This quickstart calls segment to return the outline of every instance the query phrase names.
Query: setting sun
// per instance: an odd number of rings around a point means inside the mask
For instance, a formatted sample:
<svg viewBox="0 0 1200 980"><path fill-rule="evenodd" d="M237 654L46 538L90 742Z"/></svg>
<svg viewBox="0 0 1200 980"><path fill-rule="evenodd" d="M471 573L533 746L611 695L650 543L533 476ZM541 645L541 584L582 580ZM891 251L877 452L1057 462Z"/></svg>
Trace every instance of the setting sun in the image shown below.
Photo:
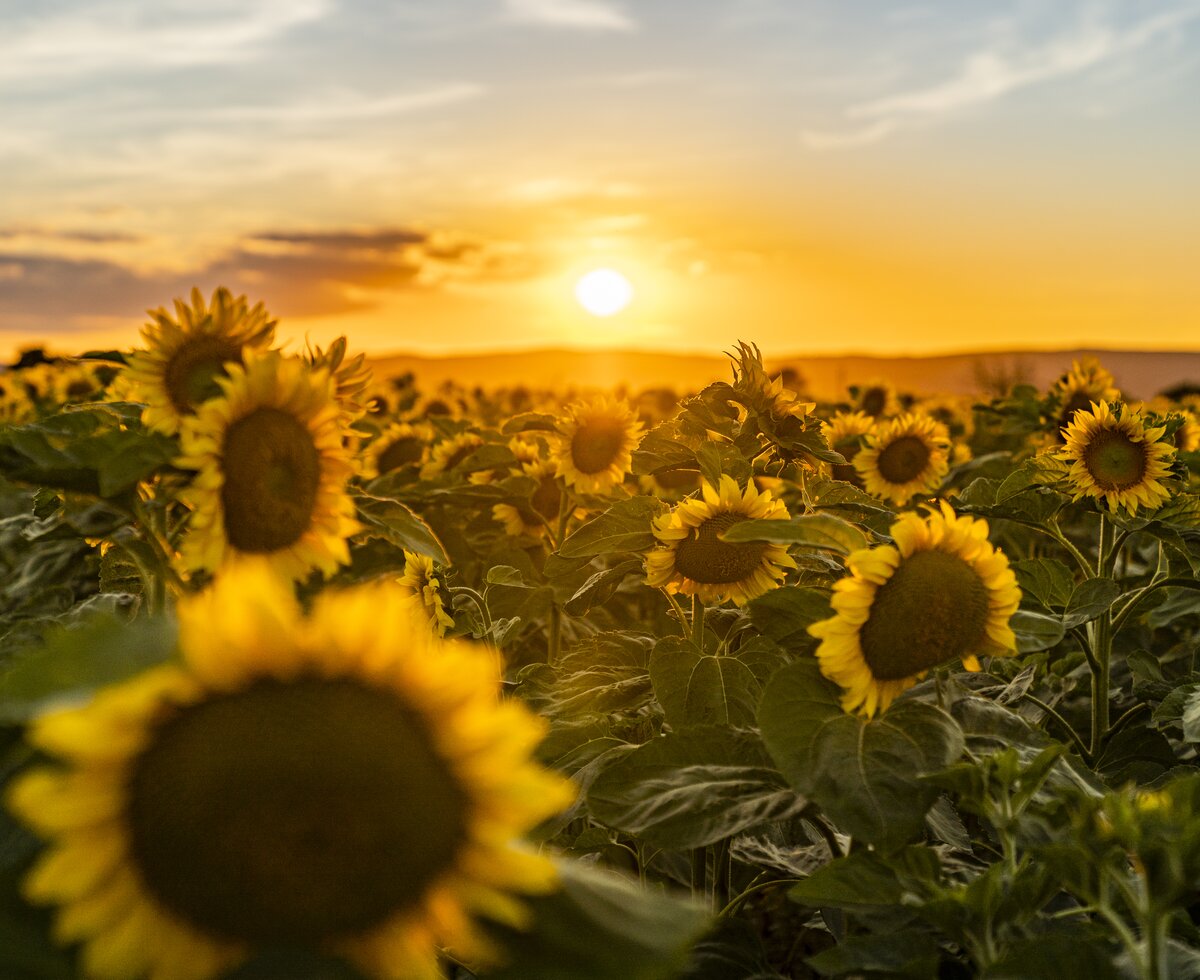
<svg viewBox="0 0 1200 980"><path fill-rule="evenodd" d="M626 307L632 298L633 292L632 286L628 279L618 271L607 268L591 270L581 277L576 284L575 293L577 300L586 311L598 317L605 317L618 313Z"/></svg>

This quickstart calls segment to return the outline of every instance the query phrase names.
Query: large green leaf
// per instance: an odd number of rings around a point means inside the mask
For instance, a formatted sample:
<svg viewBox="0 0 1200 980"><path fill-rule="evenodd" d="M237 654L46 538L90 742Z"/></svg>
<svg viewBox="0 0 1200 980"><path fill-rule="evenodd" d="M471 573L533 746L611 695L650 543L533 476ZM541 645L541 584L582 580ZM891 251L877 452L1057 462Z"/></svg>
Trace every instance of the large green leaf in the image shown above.
<svg viewBox="0 0 1200 980"><path fill-rule="evenodd" d="M613 873L588 868L576 862L559 862L560 888L553 894L525 899L533 914L529 927L521 931L486 923L507 958L502 967L480 974L493 980L568 980L575 977L591 980L661 980L679 975L690 946L708 926L706 913L694 904L640 888Z"/></svg>
<svg viewBox="0 0 1200 980"><path fill-rule="evenodd" d="M652 548L656 542L651 526L654 519L664 511L666 505L655 497L637 496L617 503L567 536L557 553L564 558L591 557L607 554L641 552Z"/></svg>
<svg viewBox="0 0 1200 980"><path fill-rule="evenodd" d="M846 555L853 551L867 547L869 542L865 533L853 524L830 515L813 514L795 517L788 520L747 520L733 525L719 536L724 540L730 542L764 541L824 550Z"/></svg>
<svg viewBox="0 0 1200 980"><path fill-rule="evenodd" d="M954 719L941 709L910 699L894 703L884 714L870 721L841 712L836 689L822 677L815 662L802 661L782 669L771 679L759 708L759 723L768 749L797 792L814 800L845 833L885 848L896 848L922 832L926 813L938 794L936 789L925 784L919 777L955 762L963 750L963 735Z"/></svg>
<svg viewBox="0 0 1200 980"><path fill-rule="evenodd" d="M828 618L832 615L829 593L825 591L795 586L784 586L769 591L751 602L747 607L752 623L760 633L773 639L782 646L789 648L816 642L807 634L807 627L817 621Z"/></svg>
<svg viewBox="0 0 1200 980"><path fill-rule="evenodd" d="M663 848L684 849L704 846L801 811L805 801L793 792L773 766L762 744L751 734L715 727L699 727L658 737L620 759L597 778L588 794L588 805L595 819Z"/></svg>
<svg viewBox="0 0 1200 980"><path fill-rule="evenodd" d="M449 562L446 552L434 531L416 514L400 501L359 492L355 494L358 516L366 526L366 534L381 537L395 545L415 553L424 555L443 565Z"/></svg>
<svg viewBox="0 0 1200 980"><path fill-rule="evenodd" d="M668 722L676 729L691 725L716 724L735 726L752 726L766 678L779 661L760 642L741 652L716 656L702 652L689 638L667 637L656 643L650 662L650 674L656 697L663 708Z"/></svg>
<svg viewBox="0 0 1200 980"><path fill-rule="evenodd" d="M793 886L789 892L789 897L802 904L814 907L857 908L898 903L903 891L895 872L871 851L859 851L848 856L838 858L814 871L812 875Z"/></svg>
<svg viewBox="0 0 1200 980"><path fill-rule="evenodd" d="M1071 570L1064 562L1053 558L1031 558L1012 562L1012 567L1022 592L1031 596L1046 608L1065 607L1075 586Z"/></svg>

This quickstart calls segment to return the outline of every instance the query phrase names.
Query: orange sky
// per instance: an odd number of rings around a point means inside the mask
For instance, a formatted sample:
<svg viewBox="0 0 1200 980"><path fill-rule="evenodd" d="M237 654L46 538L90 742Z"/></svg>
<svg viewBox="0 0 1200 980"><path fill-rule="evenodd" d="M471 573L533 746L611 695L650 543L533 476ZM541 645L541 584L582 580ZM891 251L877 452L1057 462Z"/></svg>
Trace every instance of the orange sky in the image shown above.
<svg viewBox="0 0 1200 980"><path fill-rule="evenodd" d="M144 311L198 286L225 285L268 303L286 337L324 342L345 332L358 350L442 353L520 347L623 347L716 353L744 338L771 354L849 351L891 353L1030 348L1200 349L1200 102L1200 2L1175 0L1144 7L1118 3L860 3L696 0L644 5L603 0L453 0L380 6L360 0L217 0L200 8L177 0L71 0L0 12L0 68L9 124L0 135L0 347L45 342L61 350L134 344ZM634 283L635 299L623 313L601 320L582 311L571 294L576 278L594 266L616 267Z"/></svg>

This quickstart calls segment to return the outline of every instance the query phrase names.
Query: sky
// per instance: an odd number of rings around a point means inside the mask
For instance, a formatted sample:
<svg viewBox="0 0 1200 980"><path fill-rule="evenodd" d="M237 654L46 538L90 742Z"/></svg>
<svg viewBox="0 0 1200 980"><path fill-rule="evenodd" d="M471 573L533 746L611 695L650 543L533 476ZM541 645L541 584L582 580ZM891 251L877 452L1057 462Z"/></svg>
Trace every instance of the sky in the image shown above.
<svg viewBox="0 0 1200 980"><path fill-rule="evenodd" d="M890 354L1050 348L1200 349L1200 0L885 3L870 0L302 0L0 0L0 352L39 342L61 352L135 345L147 310L219 284L266 304L293 343L348 335L353 350L442 354L529 348L625 348L716 354L746 339L772 355L851 352ZM572 297L576 279L597 266L620 270L635 290L631 304L610 318L590 315Z"/></svg>

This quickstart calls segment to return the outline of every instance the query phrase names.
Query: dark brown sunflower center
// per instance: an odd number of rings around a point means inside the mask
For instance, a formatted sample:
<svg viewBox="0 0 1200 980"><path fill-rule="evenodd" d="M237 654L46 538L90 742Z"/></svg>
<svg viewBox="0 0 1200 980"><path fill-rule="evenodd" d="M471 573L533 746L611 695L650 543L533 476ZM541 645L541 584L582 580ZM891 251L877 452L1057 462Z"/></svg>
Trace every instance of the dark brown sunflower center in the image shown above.
<svg viewBox="0 0 1200 980"><path fill-rule="evenodd" d="M230 362L242 362L242 349L240 345L224 337L201 335L189 339L171 356L166 365L164 375L165 386L174 408L181 414L190 414L196 406L222 393L216 379L226 375L225 365Z"/></svg>
<svg viewBox="0 0 1200 980"><path fill-rule="evenodd" d="M148 888L167 908L203 932L241 943L313 945L328 939L357 934L419 903L432 881L452 863L465 837L467 801L462 789L434 749L423 721L393 694L351 681L313 678L288 683L268 681L185 708L158 728L148 749L134 763L129 786L128 818L132 856Z"/></svg>
<svg viewBox="0 0 1200 980"><path fill-rule="evenodd" d="M972 567L959 556L936 550L918 551L903 561L891 578L877 590L867 621L861 628L860 639L864 658L877 680L896 680L912 676L975 650L984 638L990 603L987 588Z"/></svg>
<svg viewBox="0 0 1200 980"><path fill-rule="evenodd" d="M711 516L676 545L675 566L677 571L692 581L703 584L730 584L745 580L761 567L763 558L768 546L765 542L726 542L719 539L718 535L731 527L748 519L744 514L725 511Z"/></svg>
<svg viewBox="0 0 1200 980"><path fill-rule="evenodd" d="M273 408L259 408L232 423L227 430L223 451L224 484L221 491L226 535L233 547L244 552L267 553L293 545L311 526L320 478L320 457L311 435L302 422L287 412Z"/></svg>
<svg viewBox="0 0 1200 980"><path fill-rule="evenodd" d="M575 467L583 474L595 474L603 471L615 463L626 438L626 429L624 424L617 419L601 418L587 421L580 425L571 440L571 456Z"/></svg>
<svg viewBox="0 0 1200 980"><path fill-rule="evenodd" d="M886 407L888 398L888 391L881 387L871 387L864 390L861 397L861 410L873 417L877 417L881 415Z"/></svg>
<svg viewBox="0 0 1200 980"><path fill-rule="evenodd" d="M1122 490L1137 484L1143 479L1147 468L1145 444L1132 441L1123 431L1106 429L1097 432L1090 438L1084 451L1083 462L1089 474L1098 486L1105 490Z"/></svg>
<svg viewBox="0 0 1200 980"><path fill-rule="evenodd" d="M861 479L853 464L854 459L861 449L861 441L857 437L835 444L833 448L845 458L846 462L832 464L832 475L834 479L851 483L859 488L863 486Z"/></svg>
<svg viewBox="0 0 1200 980"><path fill-rule="evenodd" d="M885 480L894 484L904 484L918 478L926 468L931 456L930 446L918 436L905 435L893 441L880 451L877 461L878 470Z"/></svg>
<svg viewBox="0 0 1200 980"><path fill-rule="evenodd" d="M422 458L424 447L423 441L416 436L401 436L390 443L378 457L378 470L380 474L388 473L405 465L417 462Z"/></svg>
<svg viewBox="0 0 1200 980"><path fill-rule="evenodd" d="M538 486L531 498L531 505L534 511L549 520L557 518L560 514L562 495L559 485L555 477L547 475L541 478ZM532 523L539 523L535 517Z"/></svg>

